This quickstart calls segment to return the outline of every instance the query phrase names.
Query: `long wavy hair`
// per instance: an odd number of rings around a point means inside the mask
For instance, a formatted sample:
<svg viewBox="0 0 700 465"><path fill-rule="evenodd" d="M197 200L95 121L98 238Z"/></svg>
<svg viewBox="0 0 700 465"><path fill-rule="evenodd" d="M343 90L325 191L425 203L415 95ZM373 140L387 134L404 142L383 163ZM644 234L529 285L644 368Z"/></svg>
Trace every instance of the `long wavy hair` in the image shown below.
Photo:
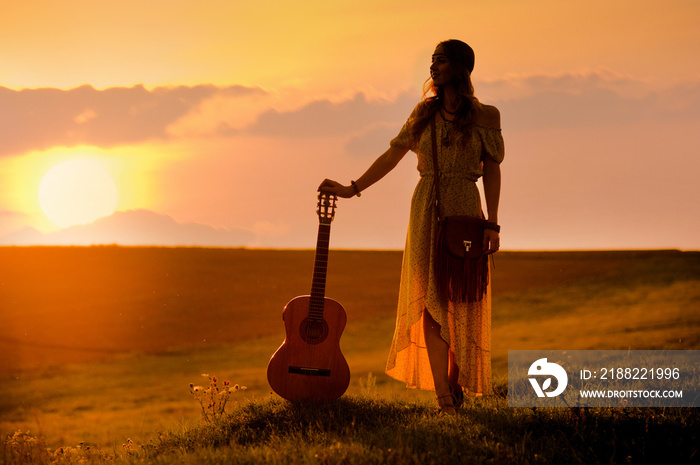
<svg viewBox="0 0 700 465"><path fill-rule="evenodd" d="M475 59L473 50L469 45L459 40L452 39L438 43L448 59L450 68L454 77L454 83L461 103L455 116L454 125L457 130L457 143L466 144L470 137L475 119L475 113L480 107L480 103L474 94L474 89L471 79ZM423 99L417 108L412 127L411 136L415 141L419 140L422 133L438 111L444 100L444 90L440 87L434 85L432 78L428 78L425 82L423 88Z"/></svg>

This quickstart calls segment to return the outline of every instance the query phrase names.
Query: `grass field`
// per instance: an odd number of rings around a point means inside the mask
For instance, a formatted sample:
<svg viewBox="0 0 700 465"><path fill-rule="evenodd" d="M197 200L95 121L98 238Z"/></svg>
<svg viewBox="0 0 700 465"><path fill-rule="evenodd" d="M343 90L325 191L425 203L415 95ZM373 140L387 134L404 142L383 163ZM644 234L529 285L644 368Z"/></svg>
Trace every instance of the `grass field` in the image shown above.
<svg viewBox="0 0 700 465"><path fill-rule="evenodd" d="M233 396L230 410L257 408L264 412L284 410L285 403L270 395L265 375L267 361L284 337L280 311L290 298L310 292L313 251L175 248L70 247L66 248L0 248L0 379L4 389L0 402L0 433L4 439L21 429L50 447L88 445L114 455L125 451L121 444L146 444L186 430L188 437L200 422L200 408L189 393L188 383L202 384L201 373L210 373L247 387ZM700 253L669 251L498 253L493 278L493 366L497 385L504 386L508 349L697 349L700 344ZM421 416L432 407L432 393L411 391L382 374L392 336L401 252L331 251L326 295L342 303L348 314L348 325L340 344L354 375L348 393L347 409L382 399L402 403ZM666 426L698 425L696 413L673 419ZM212 454L213 442L194 455ZM518 456L517 446L503 443L512 456ZM503 403L488 408L508 412ZM319 445L322 457L330 451ZM486 456L494 457L493 444Z"/></svg>

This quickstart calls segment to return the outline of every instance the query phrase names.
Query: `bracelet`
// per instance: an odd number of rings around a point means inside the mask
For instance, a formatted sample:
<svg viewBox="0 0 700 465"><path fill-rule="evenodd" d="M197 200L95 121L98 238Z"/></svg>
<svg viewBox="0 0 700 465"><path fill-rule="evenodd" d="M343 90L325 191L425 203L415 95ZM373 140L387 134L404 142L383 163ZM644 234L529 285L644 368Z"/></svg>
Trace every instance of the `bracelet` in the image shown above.
<svg viewBox="0 0 700 465"><path fill-rule="evenodd" d="M495 232L500 233L500 226L496 223L491 222L487 222L484 227L485 229L489 229L495 231Z"/></svg>
<svg viewBox="0 0 700 465"><path fill-rule="evenodd" d="M351 184L355 191L356 196L359 197L361 196L361 193L355 181L353 180L351 180Z"/></svg>

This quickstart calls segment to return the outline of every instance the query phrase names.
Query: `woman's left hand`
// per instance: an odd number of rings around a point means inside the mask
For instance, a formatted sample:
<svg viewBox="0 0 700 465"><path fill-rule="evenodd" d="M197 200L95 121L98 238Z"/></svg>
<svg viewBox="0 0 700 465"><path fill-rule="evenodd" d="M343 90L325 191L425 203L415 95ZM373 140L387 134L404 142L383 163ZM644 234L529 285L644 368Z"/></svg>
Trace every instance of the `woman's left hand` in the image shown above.
<svg viewBox="0 0 700 465"><path fill-rule="evenodd" d="M500 247L500 237L499 233L494 230L490 229L484 229L484 238L483 249L486 254L492 254L498 251Z"/></svg>
<svg viewBox="0 0 700 465"><path fill-rule="evenodd" d="M327 192L335 194L342 198L350 198L356 195L355 189L351 186L345 186L333 180L325 179L318 188L318 192Z"/></svg>

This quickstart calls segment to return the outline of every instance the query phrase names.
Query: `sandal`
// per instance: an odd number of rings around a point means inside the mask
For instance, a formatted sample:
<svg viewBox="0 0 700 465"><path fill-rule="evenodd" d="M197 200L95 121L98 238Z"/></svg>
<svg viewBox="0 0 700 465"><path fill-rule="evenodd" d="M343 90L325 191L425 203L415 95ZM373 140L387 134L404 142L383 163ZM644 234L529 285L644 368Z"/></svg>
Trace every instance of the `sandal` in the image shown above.
<svg viewBox="0 0 700 465"><path fill-rule="evenodd" d="M456 400L453 394L445 394L447 395L437 396L438 408L438 413L440 414L444 413L453 416L457 414Z"/></svg>

